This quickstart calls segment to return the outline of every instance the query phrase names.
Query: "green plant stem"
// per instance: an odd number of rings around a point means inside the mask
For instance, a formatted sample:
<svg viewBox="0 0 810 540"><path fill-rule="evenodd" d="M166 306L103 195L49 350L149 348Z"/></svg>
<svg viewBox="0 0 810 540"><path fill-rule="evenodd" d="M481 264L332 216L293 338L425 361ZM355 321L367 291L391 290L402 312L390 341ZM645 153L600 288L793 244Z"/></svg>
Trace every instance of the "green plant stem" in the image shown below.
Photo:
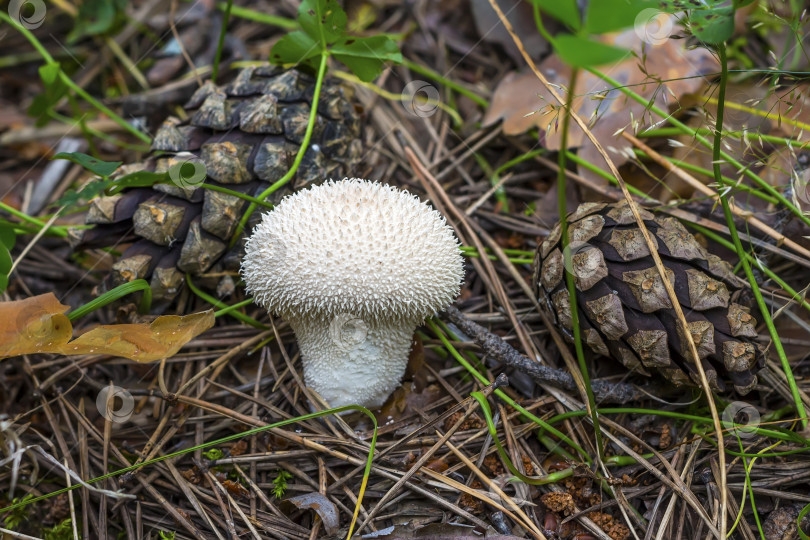
<svg viewBox="0 0 810 540"><path fill-rule="evenodd" d="M544 154L549 151L544 148L540 148L531 150L512 159L506 162L494 170L496 175L501 175L507 170L525 161L530 160L537 156Z"/></svg>
<svg viewBox="0 0 810 540"><path fill-rule="evenodd" d="M713 143L706 139L696 130L684 124L672 116L668 114L638 94L627 88L623 88L617 81L593 68L587 68L589 72L615 87L619 88L624 93L656 114L666 119L671 124L680 129L682 133L690 135L707 148L714 148ZM743 174L752 180L762 189L777 200L810 227L810 216L806 215L781 193L744 165L725 152L720 148L720 155L724 161L734 166Z"/></svg>
<svg viewBox="0 0 810 540"><path fill-rule="evenodd" d="M267 326L244 314L238 311L235 311L235 307L226 304L201 290L193 284L190 274L186 273L186 282L192 292L199 297L210 304L218 308L222 314L227 314L255 328L263 330L268 330Z"/></svg>
<svg viewBox="0 0 810 540"><path fill-rule="evenodd" d="M509 261L514 264L531 264L535 261L533 259L525 258L527 259L513 258L508 258ZM471 253L463 253L464 256L472 258L480 258L480 254L475 252ZM489 260L497 261L499 258L493 255L486 255Z"/></svg>
<svg viewBox="0 0 810 540"><path fill-rule="evenodd" d="M0 201L0 209L34 226L38 231L46 227L47 224L16 209ZM67 237L67 231L65 227L51 225L46 232L51 232L55 235L63 238Z"/></svg>
<svg viewBox="0 0 810 540"><path fill-rule="evenodd" d="M247 299L232 305L230 305L219 310L214 313L215 318L229 313L230 312L247 306L253 303L253 298L249 298Z"/></svg>
<svg viewBox="0 0 810 540"><path fill-rule="evenodd" d="M572 152L566 151L565 153L567 158L610 182L613 186L618 186L619 182L613 175L597 166L581 158ZM630 185L627 185L628 191L633 194L643 199L652 199L648 195L634 186Z"/></svg>
<svg viewBox="0 0 810 540"><path fill-rule="evenodd" d="M152 292L149 283L142 279L139 279L120 285L110 290L89 302L81 306L70 312L67 316L70 321L74 321L127 295L140 291L144 292L139 305L139 313L148 313L151 307L152 297Z"/></svg>
<svg viewBox="0 0 810 540"><path fill-rule="evenodd" d="M216 52L213 64L211 76L211 80L216 84L219 71L219 67L226 34L233 6L233 0L227 0L221 25Z"/></svg>
<svg viewBox="0 0 810 540"><path fill-rule="evenodd" d="M468 350L461 353L463 355L478 373L486 372L486 367L474 352ZM452 329L448 326L446 322L438 318L436 321L441 330L453 340L457 341L460 339L458 335L454 333ZM466 382L470 379L466 376L462 377L462 382ZM439 349L443 351L447 354L447 350L443 348Z"/></svg>
<svg viewBox="0 0 810 540"><path fill-rule="evenodd" d="M373 83L363 81L353 74L342 71L334 71L333 76L352 83L352 84L362 86L388 100L402 102L406 100L406 96L400 93L395 93L384 89ZM436 101L428 99L424 102L435 106L449 115L453 121L454 128L461 126L463 122L459 113L450 105L441 101Z"/></svg>
<svg viewBox="0 0 810 540"><path fill-rule="evenodd" d="M527 258L534 257L534 252L530 251L514 249L502 249L503 252L508 255L514 255ZM460 246L460 250L466 255L473 256L478 256L479 254L477 248L474 246ZM493 252L490 248L485 248L485 253L490 254Z"/></svg>
<svg viewBox="0 0 810 540"><path fill-rule="evenodd" d="M494 393L505 402L535 423L541 428L557 437L576 451L589 465L591 461L589 454L563 433L547 423L518 404L500 389L496 389ZM483 384L488 385L492 383L488 379L471 365L455 348L444 333L439 329L434 320L430 319L425 323L440 340L448 352L463 366L467 369L469 373Z"/></svg>
<svg viewBox="0 0 810 540"><path fill-rule="evenodd" d="M272 15L243 7L237 6L231 6L231 13L233 16L248 20L282 28L289 30L298 30L298 25L295 20ZM231 3L232 2L217 2L216 7L221 11L226 11Z"/></svg>
<svg viewBox="0 0 810 540"><path fill-rule="evenodd" d="M810 536L805 533L802 527L802 522L807 515L810 514L810 504L808 504L800 511L796 521L797 527L798 532L801 540L810 540Z"/></svg>
<svg viewBox="0 0 810 540"><path fill-rule="evenodd" d="M479 153L475 152L473 156L479 166L489 179L491 186L496 186L500 179L500 175L492 169L484 156ZM509 202L502 185L501 187L496 188L494 194L495 198L501 206L501 212L505 213L509 213Z"/></svg>
<svg viewBox="0 0 810 540"><path fill-rule="evenodd" d="M721 189L718 193L731 238L762 315L779 358L793 398L797 413L803 428L807 429L808 421L803 402L790 365L764 299L752 271L734 223L734 218L725 191ZM713 164L715 180L720 185L721 171L721 155L722 133L725 94L728 75L725 44L721 42L718 46L718 51L722 71L719 85L716 124L713 146Z"/></svg>
<svg viewBox="0 0 810 540"><path fill-rule="evenodd" d="M784 146L789 146L797 150L806 148L810 148L810 141L806 142L802 142L787 138L764 134L758 132L740 131L724 131L722 136L737 139L741 139L745 137L754 137L764 142ZM668 137L684 135L683 131L679 128L675 127L665 127L640 132L636 137L641 138ZM706 128L696 128L694 131L702 135L708 135L713 134L713 130Z"/></svg>
<svg viewBox="0 0 810 540"><path fill-rule="evenodd" d="M600 461L604 458L601 430L593 392L590 381L590 377L583 350L578 315L578 307L574 277L568 269L572 268L572 257L569 245L567 214L566 172L567 168L567 152L562 150L558 152L558 172L557 181L558 209L561 227L561 239L564 257L565 278L568 291L575 350L585 390L588 407L594 427L595 441ZM572 103L575 93L575 87L579 70L574 68L571 75L569 86L566 93L566 100L562 124L560 149L567 148Z"/></svg>
<svg viewBox="0 0 810 540"><path fill-rule="evenodd" d="M210 184L202 183L198 187L230 195L250 202L256 205L270 209L274 209L274 205L258 198L233 190L220 186Z"/></svg>
<svg viewBox="0 0 810 540"><path fill-rule="evenodd" d="M427 67L423 66L403 57L403 64L410 70L430 78L455 91L458 93L467 97L483 108L489 107L489 101L471 91L465 87L443 76L439 73Z"/></svg>
<svg viewBox="0 0 810 540"><path fill-rule="evenodd" d="M151 138L147 135L138 130L100 102L98 101L76 84L65 74L60 65L59 74L60 79L70 88L92 106L107 116L117 124L130 133L144 142L151 143ZM34 47L48 64L52 64L56 63L53 58L32 32L14 20L6 13L0 9L0 19L9 24L21 33Z"/></svg>
<svg viewBox="0 0 810 540"><path fill-rule="evenodd" d="M496 447L498 453L508 470L522 482L532 485L541 485L558 482L573 475L574 469L570 467L566 469L549 474L541 478L534 478L525 475L515 467L502 445L497 434L497 429L494 423L488 401L482 392L477 391L470 394L479 404L486 421L489 433Z"/></svg>
<svg viewBox="0 0 810 540"><path fill-rule="evenodd" d="M751 458L750 467L745 457L742 457L743 464L743 468L745 475L745 485L743 493L743 499L740 504L740 511L737 519L739 520L743 514L745 489L748 490L751 505L755 521L759 532L762 539L766 538L764 533L759 515L756 506L753 487L751 482L750 473L757 458ZM744 449L741 438L740 440L738 436L738 442L740 449L740 453L744 453ZM728 532L730 536L734 529Z"/></svg>
<svg viewBox="0 0 810 540"><path fill-rule="evenodd" d="M506 249L502 251L507 255L515 255L515 257L509 257L509 262L516 264L532 264L534 261L534 253L528 251L524 251L520 249ZM460 246L461 254L465 256L465 257L480 258L481 255L475 246ZM497 261L499 258L492 254L492 250L485 248L484 252L489 260L493 261Z"/></svg>
<svg viewBox="0 0 810 540"><path fill-rule="evenodd" d="M740 191L756 197L772 204L778 204L777 199L747 185L738 182L722 175L721 180L723 185L730 186ZM669 162L686 171L700 174L709 177L714 178L714 172L708 169L666 156L661 156ZM638 149L634 149L634 154L640 158L648 158L647 154L642 150Z"/></svg>
<svg viewBox="0 0 810 540"><path fill-rule="evenodd" d="M539 2L532 2L533 6L533 15L535 24L538 30L542 36L548 43L553 45L555 42L554 38L548 31L543 24L542 19L540 7L541 3Z"/></svg>
<svg viewBox="0 0 810 540"><path fill-rule="evenodd" d="M628 414L651 415L691 422L703 425L710 425L714 422L711 417L706 417L664 410L626 407L615 407L613 408L600 408L599 413L604 415L611 414ZM803 445L810 449L810 439L804 439L793 432L746 426L740 426L750 430L760 436ZM584 416L588 414L588 411L578 410L559 414L547 420L548 424L552 425L571 418Z"/></svg>
<svg viewBox="0 0 810 540"><path fill-rule="evenodd" d="M151 137L137 129L93 97L80 87L73 82L60 67L59 76L65 84L92 106L112 120L121 127L142 141L148 144L152 142Z"/></svg>
<svg viewBox="0 0 810 540"><path fill-rule="evenodd" d="M326 71L328 56L328 51L322 51L313 95L311 108L307 126L301 145L297 153L292 166L285 175L262 192L257 198L261 200L265 200L269 196L290 181L293 177L298 169L306 151L308 149L317 116L318 104L324 77ZM247 222L258 205L252 202L240 220L229 244L232 248L238 240L245 227Z"/></svg>

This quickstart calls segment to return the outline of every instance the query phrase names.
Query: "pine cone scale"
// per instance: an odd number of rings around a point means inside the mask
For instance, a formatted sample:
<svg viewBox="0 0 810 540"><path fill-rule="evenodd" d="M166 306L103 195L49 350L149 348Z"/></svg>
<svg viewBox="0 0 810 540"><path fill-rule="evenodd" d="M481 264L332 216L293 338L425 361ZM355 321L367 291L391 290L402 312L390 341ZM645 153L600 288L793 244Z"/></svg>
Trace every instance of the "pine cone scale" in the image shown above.
<svg viewBox="0 0 810 540"><path fill-rule="evenodd" d="M209 81L197 89L185 105L187 120L171 117L164 121L153 139L152 153L144 162L120 167L118 175L141 170L165 172L185 162L204 164L204 176L195 174L189 182L184 178L147 189L132 189L112 197L97 198L91 202L86 223L97 225L72 236L73 249L104 247L125 241L133 241L98 291L135 279L150 279L154 298L168 300L179 292L186 272L202 278L204 273L223 276L209 279L228 280L238 272L241 246L238 241L231 250L232 238L248 204L244 199L199 187L201 181L255 197L288 172L304 138L312 105L315 83L313 78L294 69L286 70L271 66L244 68L229 85L217 86ZM269 202L277 202L291 190L330 179L356 175L362 148L361 126L350 89L330 77L323 82L312 139L290 184L274 193ZM215 282L205 283L202 279L197 283L207 289L215 288Z"/></svg>
<svg viewBox="0 0 810 540"><path fill-rule="evenodd" d="M627 368L642 374L660 373L675 385L697 384L698 378L686 337L678 320L660 274L651 256L646 242L627 204L585 203L568 216L572 274L577 294L577 304L584 343L594 354L614 357ZM657 249L684 313L702 365L713 389L724 390L728 381L742 394L756 385L756 372L764 363L764 348L750 340L757 337L756 321L742 301L745 283L732 273L729 263L710 253L675 218L658 216L645 209L639 209ZM558 223L538 248L535 260L535 290L568 340L572 341L571 315L564 275L565 265L561 242L561 227Z"/></svg>

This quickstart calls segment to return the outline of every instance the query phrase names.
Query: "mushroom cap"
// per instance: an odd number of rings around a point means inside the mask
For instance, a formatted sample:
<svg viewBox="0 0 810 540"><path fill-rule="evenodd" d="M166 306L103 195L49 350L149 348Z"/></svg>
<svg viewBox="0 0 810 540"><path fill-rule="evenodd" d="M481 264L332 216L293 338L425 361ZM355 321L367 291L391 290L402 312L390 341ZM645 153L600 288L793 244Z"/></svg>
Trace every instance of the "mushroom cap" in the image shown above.
<svg viewBox="0 0 810 540"><path fill-rule="evenodd" d="M258 304L287 319L326 318L345 313L372 320L400 320L417 322L448 305L457 297L464 274L463 262L456 235L439 213L413 195L385 184L355 178L329 182L291 194L265 215L247 242L242 267L242 274L248 290Z"/></svg>

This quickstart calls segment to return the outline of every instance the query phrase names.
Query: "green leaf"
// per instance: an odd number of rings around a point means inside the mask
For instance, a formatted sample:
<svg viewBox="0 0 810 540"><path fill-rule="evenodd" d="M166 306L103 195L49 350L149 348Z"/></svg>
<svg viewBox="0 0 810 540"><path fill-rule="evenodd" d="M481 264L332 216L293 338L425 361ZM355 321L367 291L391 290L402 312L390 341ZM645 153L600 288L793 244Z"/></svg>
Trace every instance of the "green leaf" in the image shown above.
<svg viewBox="0 0 810 540"><path fill-rule="evenodd" d="M137 171L123 176L114 180L110 180L99 172L94 171L105 179L89 183L79 191L71 190L66 193L57 201L57 205L64 205L71 206L81 202L88 201L104 192L109 196L128 188L141 187L150 187L158 183L170 182L168 172L157 173L148 171ZM101 172L114 171L120 163L113 163L99 162L113 167L101 170ZM86 158L95 159L82 154Z"/></svg>
<svg viewBox="0 0 810 540"><path fill-rule="evenodd" d="M81 3L76 20L76 25L67 37L68 43L73 43L79 39L86 36L91 36L104 34L110 31L116 19L119 9L119 2L112 2L109 0L85 0Z"/></svg>
<svg viewBox="0 0 810 540"><path fill-rule="evenodd" d="M0 244L10 251L14 246L16 242L16 235L12 226L8 224L0 225Z"/></svg>
<svg viewBox="0 0 810 540"><path fill-rule="evenodd" d="M347 17L345 12L336 0L304 0L299 7L298 14L298 21L303 31L315 41L321 44L323 49L340 39L345 33Z"/></svg>
<svg viewBox="0 0 810 540"><path fill-rule="evenodd" d="M575 67L591 67L620 61L631 53L627 50L591 40L584 37L567 34L556 35L553 45L564 62Z"/></svg>
<svg viewBox="0 0 810 540"><path fill-rule="evenodd" d="M309 66L312 70L317 69L317 65L313 60L321 55L321 50L317 42L312 39L309 35L301 31L296 31L288 34L281 38L272 48L270 54L270 61L279 64L292 64Z"/></svg>
<svg viewBox="0 0 810 540"><path fill-rule="evenodd" d="M716 7L710 9L692 10L689 18L692 32L700 41L710 44L718 44L724 42L732 36L734 29L734 9L730 6Z"/></svg>
<svg viewBox="0 0 810 540"><path fill-rule="evenodd" d="M99 195L106 189L113 184L112 180L106 179L91 182L79 191L73 190L68 191L55 202L59 206L72 206L82 202L86 202Z"/></svg>
<svg viewBox="0 0 810 540"><path fill-rule="evenodd" d="M4 247L6 246L0 246L0 275L4 275L7 276L12 267L13 261L10 254L9 250Z"/></svg>
<svg viewBox="0 0 810 540"><path fill-rule="evenodd" d="M45 85L52 85L56 81L61 70L61 65L57 62L51 62L39 67L38 70L40 76Z"/></svg>
<svg viewBox="0 0 810 540"><path fill-rule="evenodd" d="M755 2L755 0L733 0L732 5L735 10L740 8L745 7Z"/></svg>
<svg viewBox="0 0 810 540"><path fill-rule="evenodd" d="M567 25L575 30L579 30L581 27L580 13L575 0L531 0L532 4L538 6L542 12ZM594 0L598 2L602 0Z"/></svg>
<svg viewBox="0 0 810 540"><path fill-rule="evenodd" d="M652 9L659 11L657 1L647 0L599 0L589 2L585 19L585 28L589 34L602 34L620 30L634 25L640 12L646 9Z"/></svg>
<svg viewBox="0 0 810 540"><path fill-rule="evenodd" d="M359 78L366 83L375 79L382 70L382 66L384 61L402 62L402 56L395 42L388 37L379 35L365 38L359 38L349 37L336 44L331 48L331 52L336 59L344 64Z"/></svg>
<svg viewBox="0 0 810 540"><path fill-rule="evenodd" d="M7 288L9 279L7 275L0 275L0 292L4 292Z"/></svg>
<svg viewBox="0 0 810 540"><path fill-rule="evenodd" d="M810 540L810 538L804 531L802 527L803 522L805 517L810 513L810 503L799 512L796 520L797 528L801 540Z"/></svg>
<svg viewBox="0 0 810 540"><path fill-rule="evenodd" d="M67 87L60 77L61 68L59 62L52 62L42 66L38 70L44 86L44 91L35 97L28 109L28 114L36 119L36 125L40 127L46 124L49 120L49 112L56 104L67 92Z"/></svg>
<svg viewBox="0 0 810 540"><path fill-rule="evenodd" d="M78 152L67 153L62 152L55 155L52 159L65 159L75 163L103 178L109 177L123 162L106 162L85 154Z"/></svg>
<svg viewBox="0 0 810 540"><path fill-rule="evenodd" d="M357 77L366 82L371 81L381 73L383 61L402 62L402 57L395 42L385 35L361 38L346 36L347 17L337 0L303 0L298 10L298 20L301 30L289 33L276 43L270 52L270 59L273 63L295 64L316 72L321 54L329 54L347 66Z"/></svg>
<svg viewBox="0 0 810 540"><path fill-rule="evenodd" d="M159 183L166 183L171 182L168 171L158 173L147 171L137 171L118 178L112 182L107 190L108 194L118 193L124 189L138 187L150 187Z"/></svg>

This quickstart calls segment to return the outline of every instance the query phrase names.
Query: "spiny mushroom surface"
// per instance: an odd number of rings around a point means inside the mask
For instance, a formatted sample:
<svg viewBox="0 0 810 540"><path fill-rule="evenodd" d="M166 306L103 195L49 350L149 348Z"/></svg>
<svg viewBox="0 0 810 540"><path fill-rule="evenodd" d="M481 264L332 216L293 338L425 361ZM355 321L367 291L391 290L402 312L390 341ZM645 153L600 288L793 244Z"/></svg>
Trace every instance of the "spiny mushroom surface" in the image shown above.
<svg viewBox="0 0 810 540"><path fill-rule="evenodd" d="M398 385L406 369L413 331L428 316L450 304L457 297L465 271L457 237L439 213L413 195L381 183L358 179L328 182L290 195L265 215L248 240L241 270L247 288L258 304L288 321L295 333L301 351L306 385L318 392L332 406L356 404L379 408Z"/></svg>

